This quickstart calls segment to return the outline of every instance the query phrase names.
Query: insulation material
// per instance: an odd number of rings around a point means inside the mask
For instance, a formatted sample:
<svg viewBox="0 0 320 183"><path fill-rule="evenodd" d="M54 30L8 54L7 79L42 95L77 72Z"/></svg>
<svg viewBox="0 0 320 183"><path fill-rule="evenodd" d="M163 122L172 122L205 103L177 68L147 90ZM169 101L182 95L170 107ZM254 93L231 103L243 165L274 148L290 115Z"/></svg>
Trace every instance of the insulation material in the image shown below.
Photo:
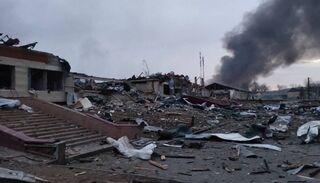
<svg viewBox="0 0 320 183"><path fill-rule="evenodd" d="M17 107L21 105L21 102L18 100L8 99L4 98L0 98L0 107L11 107L9 108Z"/></svg>
<svg viewBox="0 0 320 183"><path fill-rule="evenodd" d="M135 158L139 158L145 160L149 160L151 157L155 148L157 147L155 143L151 143L140 149L137 149L132 146L129 142L129 140L125 135L117 140L114 139L110 137L107 138L107 141L113 146L122 154L127 157L130 158L134 157Z"/></svg>

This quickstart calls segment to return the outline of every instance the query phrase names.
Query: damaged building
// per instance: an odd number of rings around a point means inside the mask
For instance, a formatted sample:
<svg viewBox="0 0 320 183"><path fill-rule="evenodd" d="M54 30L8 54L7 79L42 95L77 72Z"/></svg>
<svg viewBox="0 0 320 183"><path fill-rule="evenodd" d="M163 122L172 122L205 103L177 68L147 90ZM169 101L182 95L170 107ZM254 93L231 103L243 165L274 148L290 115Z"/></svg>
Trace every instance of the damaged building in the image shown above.
<svg viewBox="0 0 320 183"><path fill-rule="evenodd" d="M0 44L0 96L7 97L24 97L33 96L45 100L53 102L66 102L66 92L73 92L73 79L69 74L70 68L69 63L65 60L59 57L49 53L28 49L28 47L9 46L5 44Z"/></svg>
<svg viewBox="0 0 320 183"><path fill-rule="evenodd" d="M188 76L181 75L177 75L173 73L163 74L157 73L159 74L155 74L148 77L139 77L137 78L133 77L129 79L128 80L132 86L134 86L136 89L145 93L154 94L166 95L170 95L170 85L172 85L174 95L180 95L187 94L191 92L192 84L190 81Z"/></svg>
<svg viewBox="0 0 320 183"><path fill-rule="evenodd" d="M213 83L211 84L206 86L205 89L207 90L205 93L205 95L209 97L209 96L217 99L231 99L242 100L246 100L250 99L251 95L251 92L247 90L234 87L218 83Z"/></svg>

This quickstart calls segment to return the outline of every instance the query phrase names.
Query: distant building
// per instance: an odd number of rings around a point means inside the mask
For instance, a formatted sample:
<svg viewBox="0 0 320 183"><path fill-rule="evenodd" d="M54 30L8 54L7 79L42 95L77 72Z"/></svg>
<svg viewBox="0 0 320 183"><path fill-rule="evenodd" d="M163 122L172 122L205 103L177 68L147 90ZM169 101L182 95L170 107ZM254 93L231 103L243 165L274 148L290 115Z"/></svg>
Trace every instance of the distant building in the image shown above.
<svg viewBox="0 0 320 183"><path fill-rule="evenodd" d="M251 92L247 90L234 87L218 83L213 83L211 84L206 86L205 89L208 91L206 92L202 92L205 93L208 97L212 97L218 99L230 99L243 100L247 100L251 98Z"/></svg>
<svg viewBox="0 0 320 183"><path fill-rule="evenodd" d="M73 81L72 76L69 75L70 67L69 63L65 60L53 55L49 53L32 50L23 47L9 46L4 44L0 44L0 97L24 97L33 96L47 101L56 102L65 102L66 98L67 92L73 92Z"/></svg>
<svg viewBox="0 0 320 183"><path fill-rule="evenodd" d="M295 100L306 99L306 96L304 96L305 90L303 87L298 87L296 88L289 88L280 90L268 91L261 93L259 93L255 95L255 99L264 100Z"/></svg>

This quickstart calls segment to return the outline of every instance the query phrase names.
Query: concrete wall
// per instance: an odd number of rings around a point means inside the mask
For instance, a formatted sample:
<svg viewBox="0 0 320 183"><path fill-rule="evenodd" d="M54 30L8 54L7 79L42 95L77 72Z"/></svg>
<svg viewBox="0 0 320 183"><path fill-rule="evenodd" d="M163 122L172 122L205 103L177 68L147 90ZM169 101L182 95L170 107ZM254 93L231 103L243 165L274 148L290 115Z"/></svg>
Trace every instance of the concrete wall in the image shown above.
<svg viewBox="0 0 320 183"><path fill-rule="evenodd" d="M38 69L52 71L63 71L59 63L55 62L48 64L41 62L29 61L27 60L11 58L0 56L0 64L14 66L14 72L13 76L14 84L14 90L0 90L0 97L27 97L31 96L48 101L53 102L66 102L66 92L73 92L74 90L73 84L73 80L72 76L64 74L64 81L63 85L66 87L61 91L53 91L49 92L45 90L43 91L35 91L34 95L29 94L29 70L30 68L34 69Z"/></svg>
<svg viewBox="0 0 320 183"><path fill-rule="evenodd" d="M230 99L242 100L246 100L249 99L249 95L248 93L234 90L230 90Z"/></svg>

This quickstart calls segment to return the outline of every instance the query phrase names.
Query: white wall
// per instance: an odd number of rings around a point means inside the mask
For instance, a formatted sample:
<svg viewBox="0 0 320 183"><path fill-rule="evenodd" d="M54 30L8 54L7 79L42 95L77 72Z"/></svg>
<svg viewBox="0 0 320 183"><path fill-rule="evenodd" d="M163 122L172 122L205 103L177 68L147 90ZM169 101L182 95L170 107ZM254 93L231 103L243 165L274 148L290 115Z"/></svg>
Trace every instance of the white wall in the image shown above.
<svg viewBox="0 0 320 183"><path fill-rule="evenodd" d="M65 87L64 91L51 91L49 94L48 91L35 91L35 95L31 95L29 92L29 68L46 70L55 71L62 71L61 65L51 65L39 62L29 61L27 60L11 58L0 56L0 64L14 66L14 86L15 90L0 90L0 97L26 97L33 96L47 101L54 102L66 102L66 91L70 92L74 92L73 78L68 76L64 76L65 80Z"/></svg>

